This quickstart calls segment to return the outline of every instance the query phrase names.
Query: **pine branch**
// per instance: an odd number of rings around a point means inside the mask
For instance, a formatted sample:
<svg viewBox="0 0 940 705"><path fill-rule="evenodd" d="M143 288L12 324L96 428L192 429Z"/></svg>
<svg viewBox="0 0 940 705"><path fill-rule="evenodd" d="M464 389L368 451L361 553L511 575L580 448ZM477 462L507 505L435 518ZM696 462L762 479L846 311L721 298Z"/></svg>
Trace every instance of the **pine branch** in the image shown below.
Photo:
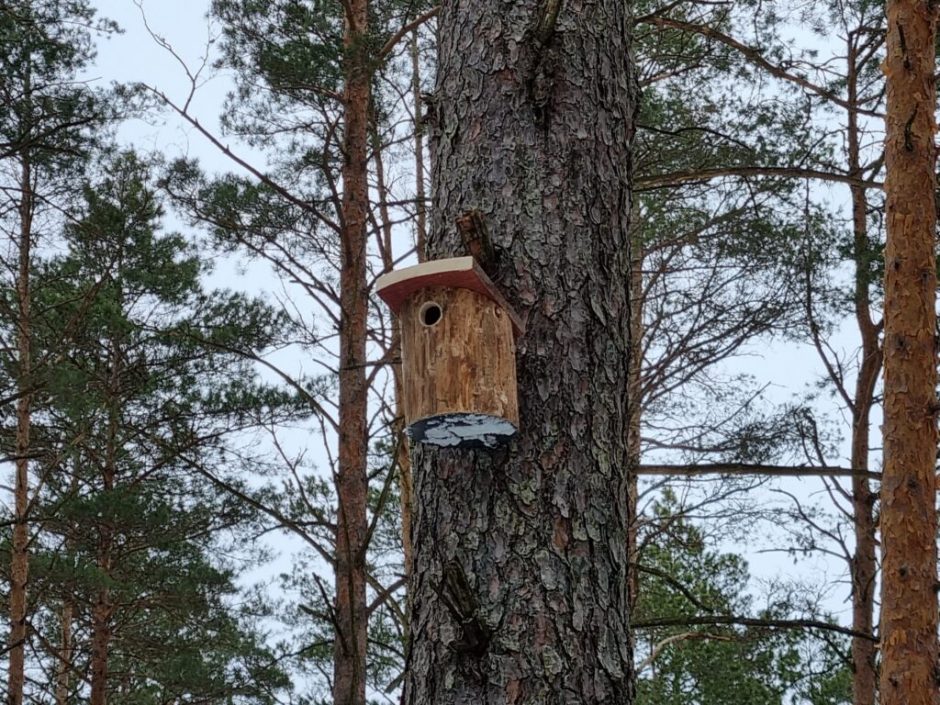
<svg viewBox="0 0 940 705"><path fill-rule="evenodd" d="M650 566L642 564L632 564L632 567L640 572L657 577L663 580L671 587L677 590L688 600L698 608L706 612L714 613L716 610L703 602L687 587L666 572Z"/></svg>
<svg viewBox="0 0 940 705"><path fill-rule="evenodd" d="M658 15L648 15L642 18L641 22L660 28L668 28L700 35L708 39L714 40L740 53L745 59L776 77L799 86L849 111L873 117L883 118L882 114L875 111L863 109L858 105L853 104L823 87L812 82L806 77L793 74L784 67L768 60L759 49L750 46L710 26Z"/></svg>
<svg viewBox="0 0 940 705"><path fill-rule="evenodd" d="M379 60L385 59L394 49L398 43L407 35L437 15L441 7L437 5L421 15L411 22L405 25L397 32L389 38L380 50L377 56Z"/></svg>
<svg viewBox="0 0 940 705"><path fill-rule="evenodd" d="M801 167L737 166L683 170L670 173L637 176L634 180L635 191L647 191L662 188L670 188L693 182L702 182L725 177L740 177L744 178L761 176L800 179L808 179L840 183L871 188L883 188L882 182L857 177L847 173L826 171Z"/></svg>
<svg viewBox="0 0 940 705"><path fill-rule="evenodd" d="M196 130L225 156L270 188L291 204L309 213L319 221L337 233L341 230L340 225L330 218L309 200L298 197L287 188L234 152L214 134L200 124L198 120L190 114L185 106L180 106L173 101L164 93L155 87L148 84L138 84L144 89L148 91L162 102Z"/></svg>
<svg viewBox="0 0 940 705"><path fill-rule="evenodd" d="M711 634L704 632L692 631L694 632L685 632L667 637L653 646L648 656L643 661L636 665L635 672L640 673L651 665L664 649L673 644L684 641L697 640L730 641L733 639L726 635L721 635Z"/></svg>
<svg viewBox="0 0 940 705"><path fill-rule="evenodd" d="M775 629L814 629L838 633L871 641L878 643L878 639L874 635L818 620L806 619L799 619L793 620L750 618L725 615L715 615L713 616L695 616L655 619L638 621L631 624L634 629L649 629L676 626L686 627L693 626L708 626L731 625Z"/></svg>
<svg viewBox="0 0 940 705"><path fill-rule="evenodd" d="M392 460L384 482L362 545L361 554L357 557L357 561L361 562L365 562L365 555L371 543L372 538L385 507L392 482L399 468L398 465L399 454L403 441L404 436L400 431L399 433L391 456Z"/></svg>
<svg viewBox="0 0 940 705"><path fill-rule="evenodd" d="M713 463L711 464L681 464L641 465L633 471L638 475L656 475L663 476L676 475L689 477L712 474L719 475L756 475L786 477L864 477L875 480L881 480L881 473L868 470L829 466L787 466L741 463Z"/></svg>

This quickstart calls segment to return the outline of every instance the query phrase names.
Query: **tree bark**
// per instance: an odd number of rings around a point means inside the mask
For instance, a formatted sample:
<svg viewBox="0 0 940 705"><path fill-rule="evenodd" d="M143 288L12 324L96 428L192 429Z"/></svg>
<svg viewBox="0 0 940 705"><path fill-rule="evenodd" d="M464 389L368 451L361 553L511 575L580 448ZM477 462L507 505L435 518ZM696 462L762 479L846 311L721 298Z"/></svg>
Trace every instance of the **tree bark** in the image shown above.
<svg viewBox="0 0 940 705"><path fill-rule="evenodd" d="M110 590L106 587L100 587L92 611L92 625L90 667L91 672L90 705L107 705L108 668L109 650L112 633L111 628L111 617L113 610L111 605ZM111 533L109 529L102 528L100 541L108 544L99 546L98 569L104 573L110 569L110 555Z"/></svg>
<svg viewBox="0 0 940 705"><path fill-rule="evenodd" d="M886 144L886 208L885 295L884 465L881 495L882 563L881 652L881 705L938 705L938 692L936 501L935 469L937 446L935 306L937 280L935 253L935 52L937 4L922 0L889 0L887 7L887 49L884 69L887 77Z"/></svg>
<svg viewBox="0 0 940 705"><path fill-rule="evenodd" d="M427 238L432 257L463 253L454 220L474 209L485 218L496 256L486 267L513 307L527 317L526 334L517 341L521 432L508 448L497 452L418 448L415 453L414 602L405 702L414 705L629 704L634 695L628 622L627 399L630 344L629 275L630 156L636 91L629 51L630 20L626 3L598 0L563 7L556 1L515 0L506 4L481 0L442 6L439 22L439 58L432 141L433 222Z"/></svg>
<svg viewBox="0 0 940 705"><path fill-rule="evenodd" d="M370 82L368 0L349 0L344 41L344 122L341 219L342 226L340 296L339 444L336 484L338 506L335 575L335 623L333 696L335 705L366 705L365 683L368 615L366 600L366 545L368 529L367 504L367 410L368 386L365 373L368 299L366 251L367 245Z"/></svg>

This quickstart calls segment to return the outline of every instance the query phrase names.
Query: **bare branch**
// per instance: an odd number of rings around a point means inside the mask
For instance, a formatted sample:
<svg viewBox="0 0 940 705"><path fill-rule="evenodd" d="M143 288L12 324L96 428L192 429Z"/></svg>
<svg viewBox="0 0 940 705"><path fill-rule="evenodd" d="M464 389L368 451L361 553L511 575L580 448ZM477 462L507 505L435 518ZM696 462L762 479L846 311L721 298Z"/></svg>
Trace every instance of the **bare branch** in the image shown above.
<svg viewBox="0 0 940 705"><path fill-rule="evenodd" d="M798 179L809 179L840 183L871 188L883 188L882 182L861 178L847 173L826 171L801 167L739 166L730 166L687 170L668 173L637 176L634 182L636 191L646 191L663 188L675 187L686 183L701 182L719 178L732 177L746 178L759 176Z"/></svg>
<svg viewBox="0 0 940 705"><path fill-rule="evenodd" d="M635 469L636 475L663 475L695 476L712 474L719 475L755 475L785 477L837 477L858 476L880 481L881 474L874 471L841 467L819 466L786 466L740 463L711 463L709 464L681 464L641 465Z"/></svg>
<svg viewBox="0 0 940 705"><path fill-rule="evenodd" d="M391 37L385 43L378 53L377 58L381 60L386 58L400 41L408 34L419 27L438 14L441 6L437 5L421 15L411 22L405 25Z"/></svg>
<svg viewBox="0 0 940 705"><path fill-rule="evenodd" d="M692 631L694 632L685 632L669 636L653 646L649 655L641 662L635 666L635 672L640 673L650 667L663 650L673 644L684 641L697 640L732 641L732 637L725 635L710 634L706 632Z"/></svg>
<svg viewBox="0 0 940 705"><path fill-rule="evenodd" d="M877 637L871 634L857 631L838 625L818 620L808 619L796 619L792 620L776 619L750 618L733 616L713 615L715 616L694 616L643 620L634 622L630 625L636 629L649 629L674 626L710 626L729 625L773 629L813 629L838 633L871 641L878 642Z"/></svg>

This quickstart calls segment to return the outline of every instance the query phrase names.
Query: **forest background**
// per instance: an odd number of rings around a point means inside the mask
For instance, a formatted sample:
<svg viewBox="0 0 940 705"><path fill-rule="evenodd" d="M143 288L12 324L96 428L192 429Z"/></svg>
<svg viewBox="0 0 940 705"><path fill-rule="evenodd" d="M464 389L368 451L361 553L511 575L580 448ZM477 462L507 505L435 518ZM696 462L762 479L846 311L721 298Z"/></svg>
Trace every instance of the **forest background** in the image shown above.
<svg viewBox="0 0 940 705"><path fill-rule="evenodd" d="M399 439L395 323L369 290L377 275L423 255L428 140L434 129L434 7L415 3L377 3L362 48L372 102L357 103L350 91L352 54L343 44L342 3L217 1L209 5L101 3L94 18L85 2L4 2L2 135L3 327L4 561L11 666L6 695L28 702L331 702L343 678L362 683L370 701L397 702L406 649L409 494L408 458ZM636 410L631 447L638 469L634 591L640 703L867 703L874 699L877 548L878 419L881 326L883 10L879 3L634 3L634 48L642 94L635 158L634 270ZM365 288L351 293L364 307L359 396L337 361L350 265L341 252L349 197L340 138L358 108L368 134ZM356 596L341 595L343 571L363 582L365 651L347 645ZM358 402L365 413L369 442L357 451L340 443L343 408ZM353 565L343 563L343 535L354 514L365 528Z"/></svg>

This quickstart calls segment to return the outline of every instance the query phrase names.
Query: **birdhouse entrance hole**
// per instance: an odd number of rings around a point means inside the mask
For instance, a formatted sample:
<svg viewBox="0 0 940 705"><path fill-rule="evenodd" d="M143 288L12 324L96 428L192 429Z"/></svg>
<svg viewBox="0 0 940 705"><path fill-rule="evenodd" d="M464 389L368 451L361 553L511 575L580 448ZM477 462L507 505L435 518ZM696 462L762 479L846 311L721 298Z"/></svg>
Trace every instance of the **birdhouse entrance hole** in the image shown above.
<svg viewBox="0 0 940 705"><path fill-rule="evenodd" d="M441 306L437 302L429 301L422 305L419 314L421 322L426 326L432 326L436 324L441 320L442 314Z"/></svg>

